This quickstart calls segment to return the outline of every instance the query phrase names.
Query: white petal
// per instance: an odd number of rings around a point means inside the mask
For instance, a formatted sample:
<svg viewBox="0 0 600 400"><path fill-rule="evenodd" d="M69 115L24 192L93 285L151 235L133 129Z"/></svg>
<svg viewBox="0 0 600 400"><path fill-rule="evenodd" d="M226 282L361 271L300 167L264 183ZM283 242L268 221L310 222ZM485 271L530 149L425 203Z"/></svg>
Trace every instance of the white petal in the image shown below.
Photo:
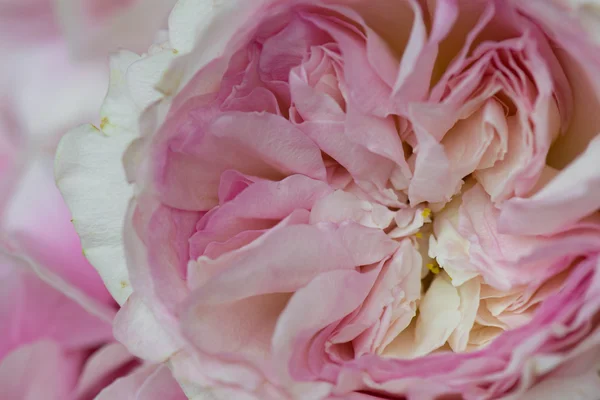
<svg viewBox="0 0 600 400"><path fill-rule="evenodd" d="M448 343L455 352L466 351L470 333L470 332L473 327L480 301L479 295L480 291L480 283L479 279L471 279L458 287L458 292L460 299L460 303L459 310L461 314L461 318L460 322L448 340Z"/></svg>
<svg viewBox="0 0 600 400"><path fill-rule="evenodd" d="M141 59L140 55L127 51L121 51L110 56L110 79L109 90L102 106L101 113L102 120L100 127L105 134L110 135L126 133L133 134L137 133L138 129L138 121L141 111L135 104L129 90L126 78L128 68L135 62Z"/></svg>
<svg viewBox="0 0 600 400"><path fill-rule="evenodd" d="M451 277L452 283L456 287L478 275L477 271L469 264L469 250L470 244L468 240L461 236L457 230L458 222L458 208L460 204L459 200L452 200L441 213L437 214L434 223L434 227L435 237L430 235L429 246L429 256L436 259L438 263L446 272Z"/></svg>
<svg viewBox="0 0 600 400"><path fill-rule="evenodd" d="M133 63L127 70L127 81L131 97L138 108L143 110L156 101L160 99L165 95L155 88L167 70L171 62L176 56L172 50L164 50L141 59Z"/></svg>
<svg viewBox="0 0 600 400"><path fill-rule="evenodd" d="M169 17L169 35L172 46L180 53L187 53L192 50L197 37L206 29L221 7L222 1L208 0L179 0L173 9Z"/></svg>
<svg viewBox="0 0 600 400"><path fill-rule="evenodd" d="M55 168L56 183L73 215L73 223L80 237L84 253L90 262L98 271L111 294L119 304L123 304L131 292L123 246L122 230L128 203L133 194L133 190L126 181L125 174L121 161L122 154L135 136L129 135L104 136L97 128L87 125L75 129L67 134L60 143L56 153Z"/></svg>

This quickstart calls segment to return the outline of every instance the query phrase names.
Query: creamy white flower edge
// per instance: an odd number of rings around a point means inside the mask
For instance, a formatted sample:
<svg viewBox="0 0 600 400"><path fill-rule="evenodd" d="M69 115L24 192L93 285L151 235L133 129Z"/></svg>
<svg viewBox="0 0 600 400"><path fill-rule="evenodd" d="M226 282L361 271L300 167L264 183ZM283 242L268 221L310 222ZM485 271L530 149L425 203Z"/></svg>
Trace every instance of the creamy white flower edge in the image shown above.
<svg viewBox="0 0 600 400"><path fill-rule="evenodd" d="M123 154L133 140L139 136L138 123L144 109L154 102L165 99L164 93L156 89L174 58L181 58L192 50L198 33L202 33L202 27L210 27L217 11L212 0L180 0L169 17L169 34L170 42L141 56L127 51L120 51L110 57L110 84L101 112L102 121L99 127L85 125L74 129L64 136L57 149L55 163L55 175L56 183L73 215L73 223L81 239L84 254L99 273L111 294L120 305L124 304L132 292L126 265L123 241L123 226L129 202L134 194L134 189L127 181L122 162Z"/></svg>
<svg viewBox="0 0 600 400"><path fill-rule="evenodd" d="M86 257L97 270L111 294L119 304L123 304L132 292L128 276L124 253L122 227L128 202L133 194L133 190L125 179L125 173L121 165L121 157L128 145L137 135L133 123L117 113L114 124L102 124L102 130L91 125L81 126L68 133L61 141L57 149L55 161L55 173L56 183L73 215L73 224L81 239L83 251ZM111 84L102 113L110 121L114 111L121 105L125 109L132 109L133 105L125 87L124 72L134 57L127 53L120 53L111 60ZM134 121L138 111L130 117Z"/></svg>

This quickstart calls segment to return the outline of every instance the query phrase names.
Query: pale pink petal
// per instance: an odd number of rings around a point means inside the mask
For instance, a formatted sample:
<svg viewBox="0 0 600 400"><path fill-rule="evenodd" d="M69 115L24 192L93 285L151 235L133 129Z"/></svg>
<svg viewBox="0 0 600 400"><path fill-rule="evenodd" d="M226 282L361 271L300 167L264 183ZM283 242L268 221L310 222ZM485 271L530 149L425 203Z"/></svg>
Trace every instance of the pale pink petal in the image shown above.
<svg viewBox="0 0 600 400"><path fill-rule="evenodd" d="M341 56L324 46L317 48L313 48L308 61L293 69L290 73L289 80L291 100L302 119L306 121L330 120L344 120L343 109L345 102L337 73L336 63ZM320 80L314 82L315 78Z"/></svg>
<svg viewBox="0 0 600 400"><path fill-rule="evenodd" d="M351 176L364 191L371 195L376 195L380 192L384 192L387 184L391 178L396 164L391 160L369 151L366 147L349 139L345 123L336 121L309 121L297 126L325 152L329 155L348 171Z"/></svg>
<svg viewBox="0 0 600 400"><path fill-rule="evenodd" d="M53 181L52 172L52 165L50 160L40 159L30 164L23 174L7 208L7 216L4 220L3 227L19 245L20 249L35 261L73 286L79 289L95 301L108 305L113 305L112 300L97 273L84 257L81 250L81 244L71 221L71 216ZM36 210L35 214L30 210Z"/></svg>
<svg viewBox="0 0 600 400"><path fill-rule="evenodd" d="M82 358L81 354L65 352L56 342L48 341L39 341L18 348L0 360L0 391L6 399L33 400L38 399L61 400L69 398L72 389L76 383Z"/></svg>
<svg viewBox="0 0 600 400"><path fill-rule="evenodd" d="M161 362L166 360L174 353L178 350L177 344L167 331L161 326L152 312L143 302L137 294L132 294L118 313L114 323L114 332L115 338L125 345L130 353L144 359L156 362Z"/></svg>
<svg viewBox="0 0 600 400"><path fill-rule="evenodd" d="M287 217L295 210L302 209L310 210L317 199L331 193L329 186L323 182L314 180L301 175L294 175L279 182L261 181L252 184L233 199L217 208L214 208L201 219L198 224L198 230L190 239L190 256L195 259L202 255L210 244L214 242L224 242L245 231L261 230L273 227L276 222Z"/></svg>
<svg viewBox="0 0 600 400"><path fill-rule="evenodd" d="M157 182L167 205L186 209L205 210L217 204L218 182L221 173L229 169L235 169L245 174L271 179L280 178L293 173L304 174L315 179L325 180L325 170L319 149L308 137L290 123L279 116L268 114L230 112L223 113L212 122L204 135L190 137L181 150L176 152L169 149L166 155L166 165L157 172Z"/></svg>
<svg viewBox="0 0 600 400"><path fill-rule="evenodd" d="M488 100L482 107L467 119L459 121L444 137L441 143L449 160L452 176L458 185L463 178L478 169L492 168L497 160L502 160L507 150L507 143L508 129L502 107L496 100Z"/></svg>
<svg viewBox="0 0 600 400"><path fill-rule="evenodd" d="M257 244L260 244L265 239L261 236L275 236L280 230L285 229L290 226L303 225L309 223L309 211L300 209L296 210L269 229L244 231L236 235L223 243L212 243L207 246L205 254L197 259L189 261L187 267L187 283L188 287L194 289L199 287L206 283L208 279L219 273L224 264L220 263L213 263L207 262L213 259L218 259L229 254L229 259L234 259L235 257L230 257L232 253L243 253Z"/></svg>
<svg viewBox="0 0 600 400"><path fill-rule="evenodd" d="M192 298L190 305L186 311L187 316L182 320L184 332L190 340L204 352L216 355L223 353L234 353L238 359L245 357L253 361L264 368L263 362L268 359L271 343L271 338L278 318L285 307L290 297L289 293L277 293L275 294L259 294L236 301L218 303L214 301L206 304Z"/></svg>
<svg viewBox="0 0 600 400"><path fill-rule="evenodd" d="M312 46L316 47L325 44L331 40L326 33L318 29L310 22L301 17L293 16L288 22L285 27L275 34L267 38L264 42L261 54L260 65L260 70L263 80L267 81L271 80L276 81L287 81L289 77L291 69L302 62L307 52Z"/></svg>
<svg viewBox="0 0 600 400"><path fill-rule="evenodd" d="M10 258L4 254L0 252L1 281L0 282L2 299L0 309L0 313L4 322L0 327L1 332L0 354L5 354L14 348L22 344L37 341L43 338L55 341L62 349L73 350L100 345L112 338L110 322L102 320L86 311L77 303L46 283L36 276L29 270L24 262Z"/></svg>
<svg viewBox="0 0 600 400"><path fill-rule="evenodd" d="M118 379L102 391L95 399L101 400L186 400L187 398L177 383L173 378L169 369L165 366L148 365L140 368L129 375Z"/></svg>
<svg viewBox="0 0 600 400"><path fill-rule="evenodd" d="M310 223L313 224L320 222L329 222L340 223L347 220L356 222L364 226L373 228L386 229L390 224L394 218L395 213L380 204L362 200L353 194L338 190L331 194L316 201L311 210Z"/></svg>
<svg viewBox="0 0 600 400"><path fill-rule="evenodd" d="M554 4L547 4L543 1L535 0L530 2L515 2L515 6L522 12L542 26L547 35L551 37L554 42L560 44L560 51L554 50L573 90L573 115L568 131L561 135L551 149L548 161L549 165L561 169L583 152L591 140L600 130L600 116L593 111L598 109L600 99L598 95L600 87L596 78L598 65L600 60L596 51L597 44L590 40L584 40L588 36L584 29L587 22L586 18L574 18L569 7L558 7ZM585 10L586 17L594 19L595 11L593 6L589 7L582 6L578 11Z"/></svg>
<svg viewBox="0 0 600 400"><path fill-rule="evenodd" d="M398 238L408 236L414 234L427 222L431 222L429 218L424 217L423 211L425 207L412 207L399 210L395 213L394 220L397 226L388 234L393 238Z"/></svg>
<svg viewBox="0 0 600 400"><path fill-rule="evenodd" d="M128 373L139 365L139 360L132 356L122 344L115 342L106 345L96 351L87 359L79 377L74 393L76 398L84 398L87 396L94 396L114 380L123 375Z"/></svg>
<svg viewBox="0 0 600 400"><path fill-rule="evenodd" d="M600 209L600 169L597 162L600 158L600 136L597 136L589 145L586 151L581 155L538 192L528 198L512 198L503 205L498 221L499 227L503 232L533 235L534 234L549 234L570 225Z"/></svg>
<svg viewBox="0 0 600 400"><path fill-rule="evenodd" d="M421 294L421 257L409 240L404 240L398 250L390 260L386 261L369 295L365 300L360 310L354 315L346 320L343 327L332 337L332 341L342 343L356 338L354 345L355 356L359 356L365 353L377 352L384 348L401 332L407 327L416 313L416 303ZM369 328L373 330L373 335L365 330ZM356 337L357 333L362 333L361 337Z"/></svg>
<svg viewBox="0 0 600 400"><path fill-rule="evenodd" d="M350 101L354 104L358 105L360 109L366 112L372 112L376 115L383 116L389 107L389 100L391 93L391 88L374 69L371 65L366 54L366 48L365 37L354 28L340 19L331 17L321 18L315 15L306 15L305 18L321 29L329 33L338 44L344 60L344 80L351 86ZM349 11L341 9L341 11Z"/></svg>
<svg viewBox="0 0 600 400"><path fill-rule="evenodd" d="M351 270L343 271L329 271L318 276L305 287L296 292L285 309L277 324L273 339L274 350L280 370L281 379L288 379L288 372L292 378L304 380L326 373L327 363L324 346L318 348L313 340L314 336L329 325L346 316L360 305L368 293L374 281L373 273L362 274Z"/></svg>
<svg viewBox="0 0 600 400"><path fill-rule="evenodd" d="M207 303L238 300L251 295L292 292L303 286L319 273L339 269L353 269L360 266L373 264L392 254L398 247L397 243L387 238L383 232L351 222L346 222L339 225L328 223L322 223L315 225L294 225L266 233L251 244L213 260L202 258L198 260L196 268L214 270L215 277L198 290L195 303L201 300Z"/></svg>

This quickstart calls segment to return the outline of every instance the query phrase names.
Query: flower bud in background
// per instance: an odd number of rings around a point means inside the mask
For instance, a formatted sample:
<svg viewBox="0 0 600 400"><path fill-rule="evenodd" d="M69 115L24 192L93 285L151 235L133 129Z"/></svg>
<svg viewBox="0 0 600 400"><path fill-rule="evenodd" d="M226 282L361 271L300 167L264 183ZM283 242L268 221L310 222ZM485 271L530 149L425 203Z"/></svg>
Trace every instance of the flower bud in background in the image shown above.
<svg viewBox="0 0 600 400"><path fill-rule="evenodd" d="M89 2L90 12L98 14L93 33L95 40L85 39L89 44L83 52L76 48L76 39L92 34L78 9L61 2L35 0L17 1L1 0L0 5L0 49L4 57L0 69L0 294L2 298L0 338L0 392L3 398L14 400L28 399L75 400L93 399L110 384L119 388L119 397L114 394L114 388L98 398L130 398L139 390L141 398L167 398L170 382L174 399L185 398L165 367L146 364L133 356L113 338L112 323L117 307L98 274L85 258L69 212L55 185L53 174L53 159L57 143L66 131L81 122L98 119L98 110L108 86L108 35L120 14L132 20L137 13L130 2L111 2L111 8L98 9L103 2ZM138 27L146 36L154 34L165 20L169 9L165 6L148 26L141 24L149 18L146 12ZM150 387L159 383L166 389L159 393ZM129 23L129 29L135 31L137 25Z"/></svg>

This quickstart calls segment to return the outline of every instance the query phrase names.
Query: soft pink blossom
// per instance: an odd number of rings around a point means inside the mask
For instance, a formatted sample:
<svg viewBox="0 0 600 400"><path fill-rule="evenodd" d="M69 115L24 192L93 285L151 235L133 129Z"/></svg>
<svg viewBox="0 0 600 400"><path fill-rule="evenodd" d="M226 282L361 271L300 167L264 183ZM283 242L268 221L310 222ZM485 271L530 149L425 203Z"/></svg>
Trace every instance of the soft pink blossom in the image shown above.
<svg viewBox="0 0 600 400"><path fill-rule="evenodd" d="M600 72L597 44L574 10L559 2L441 1L264 1L178 2L169 19L169 35L158 38L145 55L122 50L111 58L111 82L98 125L77 127L60 143L56 164L57 183L74 216L84 251L121 307L115 321L115 335L132 353L148 361L165 363L190 398L243 399L432 399L444 396L511 399L579 391L590 400L598 387L599 352L600 228L598 185Z"/></svg>
<svg viewBox="0 0 600 400"><path fill-rule="evenodd" d="M2 310L3 328L0 352L0 385L3 395L15 399L32 399L38 397L53 399L90 399L117 376L125 372L123 368L132 369L138 362L123 348L112 341L111 322L114 309L97 303L95 299L86 298L84 293L74 288L68 295L77 296L89 309L85 309L76 301L39 278L25 261L3 253L0 263L2 271ZM113 356L103 361L95 361L105 352L111 352ZM95 356L89 357L89 352L102 347Z"/></svg>
<svg viewBox="0 0 600 400"><path fill-rule="evenodd" d="M2 0L0 4L0 49L3 55L0 75L0 292L2 299L0 309L0 397L8 399L92 400L107 387L111 399L156 398L182 399L186 397L164 366L145 365L114 339L112 324L117 308L101 279L82 253L80 241L73 227L76 223L56 188L52 173L54 152L62 134L76 124L94 118L108 84L107 69L102 60L71 60L71 54L75 49L69 46L55 17L56 5L53 0L34 0L20 1ZM101 57L105 54L101 47L90 46L88 56ZM64 17L72 21L79 17L73 14ZM141 387L152 387L150 394Z"/></svg>

